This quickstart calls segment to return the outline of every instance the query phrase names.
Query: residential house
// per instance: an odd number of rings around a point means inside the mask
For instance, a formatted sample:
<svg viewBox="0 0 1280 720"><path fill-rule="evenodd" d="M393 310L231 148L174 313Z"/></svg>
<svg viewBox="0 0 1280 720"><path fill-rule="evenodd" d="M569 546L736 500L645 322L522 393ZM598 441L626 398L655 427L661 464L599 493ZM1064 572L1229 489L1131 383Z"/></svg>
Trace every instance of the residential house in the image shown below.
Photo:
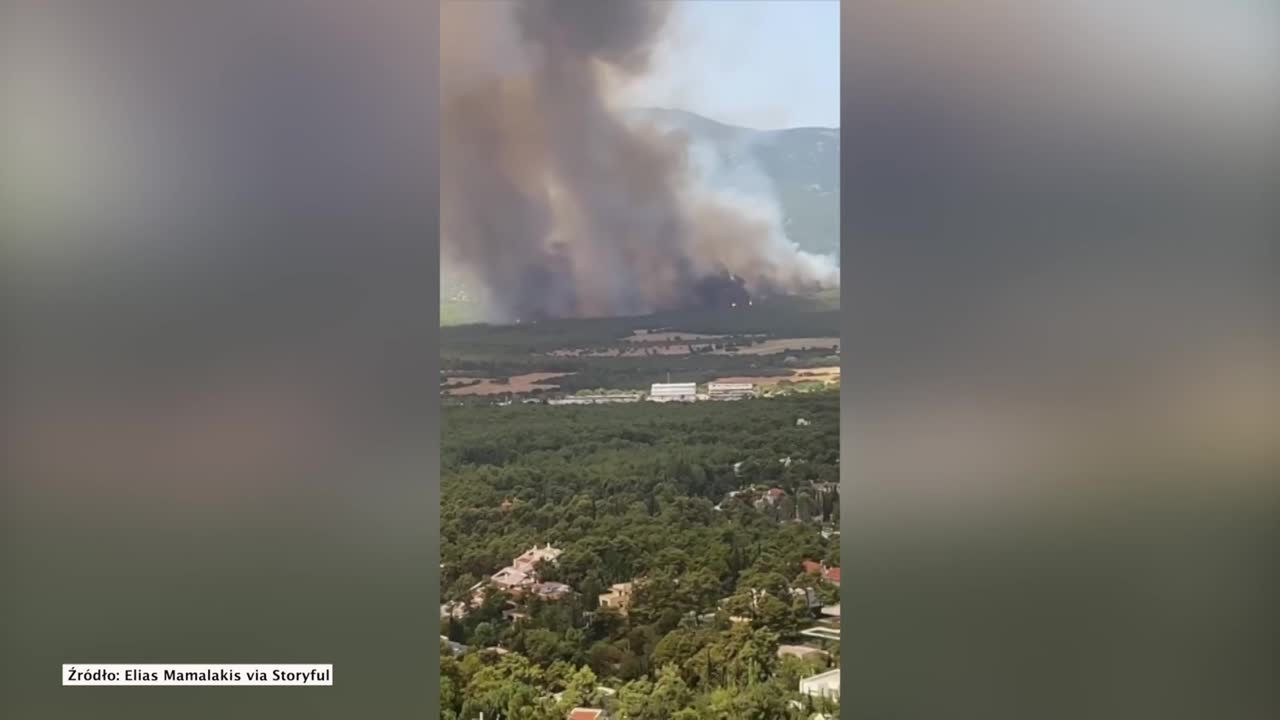
<svg viewBox="0 0 1280 720"><path fill-rule="evenodd" d="M548 544L543 547L532 548L513 560L512 564L499 570L488 578L487 583L513 595L519 595L538 583L537 573L539 564L554 562L563 551ZM479 604L483 599L483 590L486 580L473 586L473 605Z"/></svg>
<svg viewBox="0 0 1280 720"><path fill-rule="evenodd" d="M799 692L815 697L823 697L838 701L840 692L840 668L832 670L799 680Z"/></svg>
<svg viewBox="0 0 1280 720"><path fill-rule="evenodd" d="M515 567L509 566L502 569L490 576L490 581L495 585L504 590L511 591L515 591L528 585L533 582L531 575Z"/></svg>
<svg viewBox="0 0 1280 720"><path fill-rule="evenodd" d="M835 586L839 587L840 583L840 567L835 567L833 568L827 568L823 574L823 578L828 582Z"/></svg>
<svg viewBox="0 0 1280 720"><path fill-rule="evenodd" d="M613 609L625 615L631 605L634 586L633 582L615 583L610 587L610 591L599 595L599 606Z"/></svg>
<svg viewBox="0 0 1280 720"><path fill-rule="evenodd" d="M839 587L841 574L839 567L829 567L823 564L810 560L805 560L801 562L805 573L812 575L820 575L822 579L831 584Z"/></svg>
<svg viewBox="0 0 1280 720"><path fill-rule="evenodd" d="M536 571L536 566L541 562L553 562L562 554L562 550L554 547L549 543L542 547L536 547L527 551L513 561L511 566L527 574L533 575Z"/></svg>

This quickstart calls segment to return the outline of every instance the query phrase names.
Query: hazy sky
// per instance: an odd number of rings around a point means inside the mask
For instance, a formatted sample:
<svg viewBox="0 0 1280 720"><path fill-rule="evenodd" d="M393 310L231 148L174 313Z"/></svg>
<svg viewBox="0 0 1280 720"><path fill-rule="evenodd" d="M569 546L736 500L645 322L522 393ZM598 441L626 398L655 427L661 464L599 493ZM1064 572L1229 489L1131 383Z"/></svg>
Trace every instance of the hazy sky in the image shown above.
<svg viewBox="0 0 1280 720"><path fill-rule="evenodd" d="M666 41L660 48L654 73L624 95L628 104L686 109L726 123L765 129L804 126L839 127L839 0L684 0L677 2Z"/></svg>

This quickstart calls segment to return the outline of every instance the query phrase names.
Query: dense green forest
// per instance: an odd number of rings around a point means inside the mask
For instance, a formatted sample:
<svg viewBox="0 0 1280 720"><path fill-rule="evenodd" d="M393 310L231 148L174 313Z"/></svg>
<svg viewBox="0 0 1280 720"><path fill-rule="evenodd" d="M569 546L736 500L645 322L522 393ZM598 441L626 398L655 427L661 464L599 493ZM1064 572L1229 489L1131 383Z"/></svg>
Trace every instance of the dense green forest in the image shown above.
<svg viewBox="0 0 1280 720"><path fill-rule="evenodd" d="M825 702L798 693L798 680L839 664L836 644L810 640L826 652L804 659L777 656L779 643L798 642L800 629L813 625L817 606L838 602L838 588L801 567L806 559L838 567L838 393L828 392L782 398L672 405L648 403L580 407L486 406L445 408L442 453L442 601L468 606L467 612L443 618L444 633L457 646L442 660L442 718L563 718L573 706L605 707L619 719L808 718ZM563 552L556 561L539 565L539 581L566 583L574 591L565 598L513 597L481 582L526 550L551 544ZM627 611L597 607L597 597L616 583L634 582L636 591Z"/></svg>

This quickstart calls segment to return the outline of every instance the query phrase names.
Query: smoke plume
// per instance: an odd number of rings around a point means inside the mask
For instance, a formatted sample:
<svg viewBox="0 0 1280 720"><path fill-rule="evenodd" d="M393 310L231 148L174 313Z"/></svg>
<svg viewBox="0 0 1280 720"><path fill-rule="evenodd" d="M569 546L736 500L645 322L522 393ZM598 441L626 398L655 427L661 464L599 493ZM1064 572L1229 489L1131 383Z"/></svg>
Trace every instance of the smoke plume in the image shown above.
<svg viewBox="0 0 1280 720"><path fill-rule="evenodd" d="M717 196L698 186L688 165L686 137L628 124L608 103L612 89L646 72L652 50L663 29L671 5L637 1L535 0L517 3L447 1L442 4L441 202L443 263L480 282L499 318L629 315L708 303L708 284L739 285L746 293L795 292L835 284L835 271L799 252L784 236L775 216Z"/></svg>

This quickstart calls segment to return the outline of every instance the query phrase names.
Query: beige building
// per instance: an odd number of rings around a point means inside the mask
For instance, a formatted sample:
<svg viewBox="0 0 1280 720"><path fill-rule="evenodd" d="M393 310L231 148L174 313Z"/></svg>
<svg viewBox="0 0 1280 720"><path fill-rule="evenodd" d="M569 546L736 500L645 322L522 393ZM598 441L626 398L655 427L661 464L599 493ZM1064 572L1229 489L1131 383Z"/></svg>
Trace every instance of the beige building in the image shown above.
<svg viewBox="0 0 1280 720"><path fill-rule="evenodd" d="M516 569L528 575L535 575L536 567L540 562L553 562L562 554L562 550L554 547L549 543L543 547L532 548L513 560L511 567Z"/></svg>
<svg viewBox="0 0 1280 720"><path fill-rule="evenodd" d="M511 565L501 569L489 577L487 583L509 593L518 595L538 583L537 568L540 562L553 563L563 551L548 544L544 546L532 548L513 560ZM472 587L473 597L472 604L477 605L483 600L485 580Z"/></svg>
<svg viewBox="0 0 1280 720"><path fill-rule="evenodd" d="M755 384L748 382L712 382L707 385L707 394L710 400L737 400L752 397L755 393Z"/></svg>
<svg viewBox="0 0 1280 720"><path fill-rule="evenodd" d="M607 607L615 610L624 615L630 606L633 595L634 583L630 582L625 582L612 585L609 592L599 595L599 605L602 607Z"/></svg>

